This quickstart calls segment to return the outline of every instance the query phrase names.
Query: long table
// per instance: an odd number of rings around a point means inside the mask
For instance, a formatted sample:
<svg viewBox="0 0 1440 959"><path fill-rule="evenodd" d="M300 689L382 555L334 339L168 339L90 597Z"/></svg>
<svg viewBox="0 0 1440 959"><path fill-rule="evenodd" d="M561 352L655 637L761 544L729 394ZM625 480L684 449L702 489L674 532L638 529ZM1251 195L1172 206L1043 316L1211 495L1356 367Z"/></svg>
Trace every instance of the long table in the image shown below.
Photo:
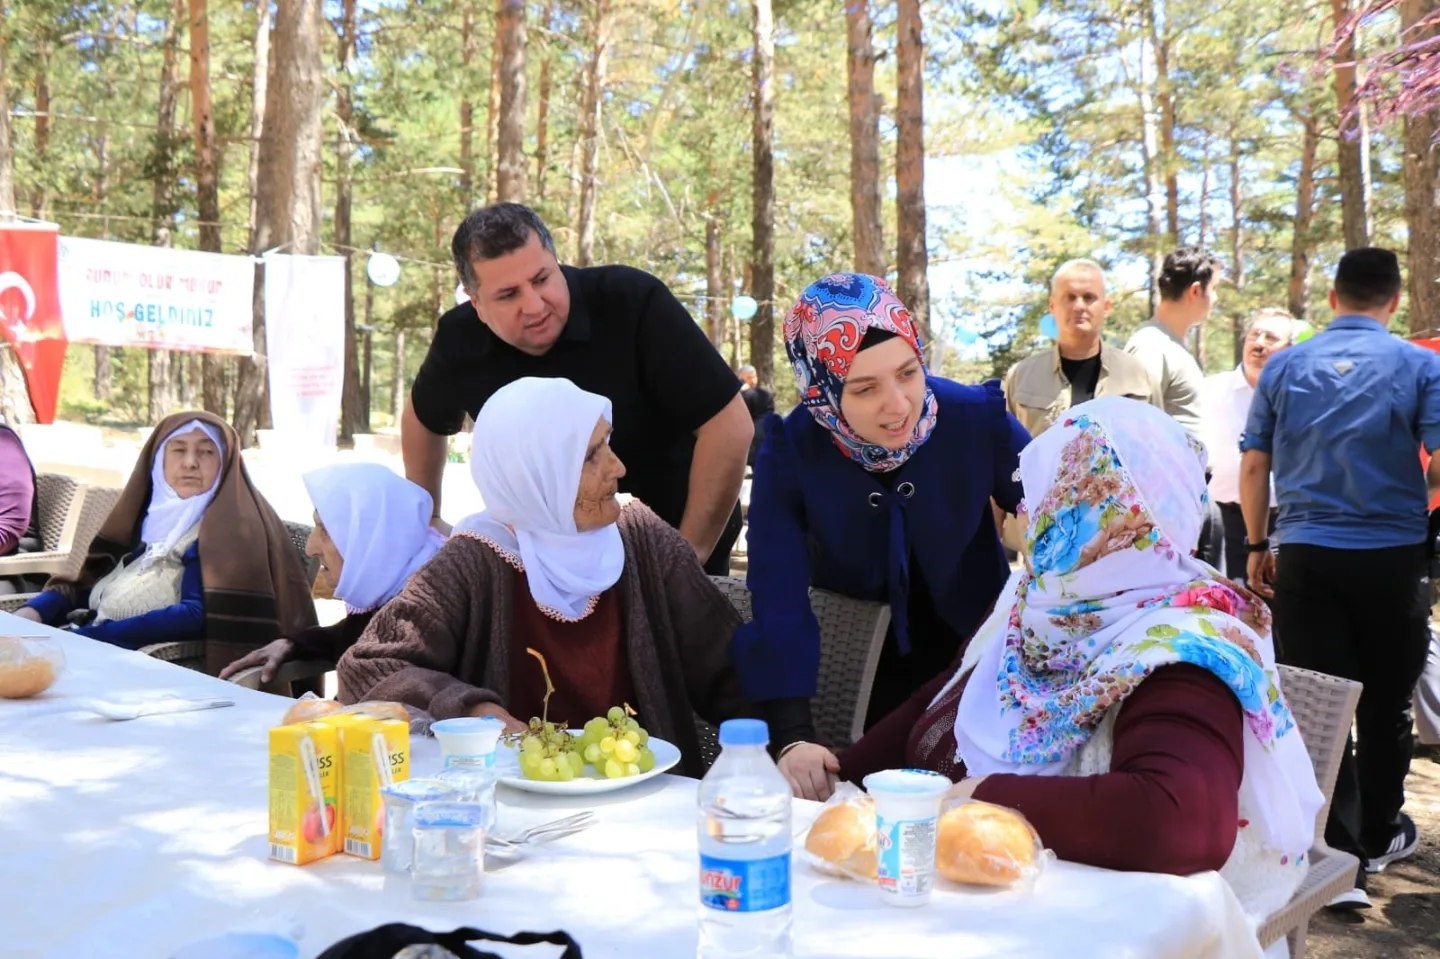
<svg viewBox="0 0 1440 959"><path fill-rule="evenodd" d="M379 864L340 855L302 868L267 861L267 729L279 722L288 701L66 633L50 631L67 654L67 670L49 693L28 701L0 701L0 953L7 957L164 957L186 944L228 931L278 930L294 936L308 958L349 935L393 920L441 930L467 925L498 932L566 930L578 939L587 958L683 959L695 955L697 902L694 780L666 775L611 794L592 797L543 797L501 788L501 829L508 832L582 808L594 809L600 822L582 833L529 849L524 858L486 876L483 897L465 904L412 901L406 879L385 876ZM796 957L1001 957L1096 956L1156 959L1240 958L1261 955L1250 927L1229 887L1214 872L1187 877L1121 873L1055 862L1030 892L969 890L943 884L927 907L905 911L883 904L873 888L820 875L797 861L794 880ZM86 713L56 711L74 697L135 699L161 692L184 697L230 697L235 707L114 722ZM414 774L433 772L441 760L434 740L417 737L412 745ZM44 628L0 613L0 633L33 634ZM506 956L549 958L557 947L496 949ZM796 823L814 816L817 804L796 802Z"/></svg>

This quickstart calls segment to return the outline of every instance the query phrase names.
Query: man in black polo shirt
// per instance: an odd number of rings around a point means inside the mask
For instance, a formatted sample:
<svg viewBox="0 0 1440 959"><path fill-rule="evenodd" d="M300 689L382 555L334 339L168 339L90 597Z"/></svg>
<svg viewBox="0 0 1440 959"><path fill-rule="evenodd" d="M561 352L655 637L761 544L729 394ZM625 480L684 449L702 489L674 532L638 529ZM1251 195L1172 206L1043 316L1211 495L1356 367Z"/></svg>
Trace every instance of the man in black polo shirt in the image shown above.
<svg viewBox="0 0 1440 959"><path fill-rule="evenodd" d="M584 389L608 397L614 405L612 447L627 469L619 488L643 501L684 535L711 574L729 574L729 553L740 528L738 497L753 427L735 377L691 317L659 279L627 266L560 267L549 231L533 210L518 204L501 203L470 212L452 239L452 255L470 301L442 315L426 358L414 382L402 422L402 447L407 477L431 492L438 517L447 435L460 431L465 415L474 416L495 391L524 376L566 377Z"/></svg>

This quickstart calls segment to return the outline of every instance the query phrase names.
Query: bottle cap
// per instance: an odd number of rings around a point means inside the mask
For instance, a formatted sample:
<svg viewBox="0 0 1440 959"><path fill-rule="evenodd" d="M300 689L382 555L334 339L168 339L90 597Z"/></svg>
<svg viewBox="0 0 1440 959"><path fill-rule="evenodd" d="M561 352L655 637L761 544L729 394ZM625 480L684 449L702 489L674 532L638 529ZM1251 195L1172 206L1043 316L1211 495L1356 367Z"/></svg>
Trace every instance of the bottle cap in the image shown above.
<svg viewBox="0 0 1440 959"><path fill-rule="evenodd" d="M763 746L769 743L768 725L763 720L751 719L731 719L720 723L718 739L721 746Z"/></svg>

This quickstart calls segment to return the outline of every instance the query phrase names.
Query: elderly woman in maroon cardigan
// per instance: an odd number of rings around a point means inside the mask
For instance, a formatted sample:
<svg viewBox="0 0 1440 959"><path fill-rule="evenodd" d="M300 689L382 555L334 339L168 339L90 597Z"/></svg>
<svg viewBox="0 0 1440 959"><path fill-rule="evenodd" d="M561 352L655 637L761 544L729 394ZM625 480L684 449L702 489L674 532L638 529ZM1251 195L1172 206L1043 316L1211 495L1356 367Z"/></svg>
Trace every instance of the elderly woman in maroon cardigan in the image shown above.
<svg viewBox="0 0 1440 959"><path fill-rule="evenodd" d="M394 700L425 710L437 719L469 715L497 716L513 728L540 712L546 683L527 647L544 653L555 688L548 716L577 725L622 703L632 703L647 731L680 747L687 773L702 772L694 714L716 723L741 712L738 681L726 655L729 639L739 621L734 608L710 581L681 535L636 500L622 507L615 494L624 466L609 447L611 403L562 378L522 378L499 391L484 405L475 423L471 468L487 509L457 525L449 541L376 616L338 665L341 701Z"/></svg>
<svg viewBox="0 0 1440 959"><path fill-rule="evenodd" d="M1219 868L1252 915L1264 916L1286 902L1303 877L1321 798L1305 748L1278 685L1267 612L1259 600L1190 555L1205 514L1204 454L1180 426L1152 406L1122 398L1104 398L1075 407L1020 454L1020 470L1029 514L1024 571L1015 575L964 654L961 666L930 683L837 758L844 777L858 781L872 770L909 764L939 771L958 781L951 794L1013 807L1027 816L1047 846L1064 859L1111 868L1184 874ZM782 767L800 750L821 748L804 744L782 757Z"/></svg>

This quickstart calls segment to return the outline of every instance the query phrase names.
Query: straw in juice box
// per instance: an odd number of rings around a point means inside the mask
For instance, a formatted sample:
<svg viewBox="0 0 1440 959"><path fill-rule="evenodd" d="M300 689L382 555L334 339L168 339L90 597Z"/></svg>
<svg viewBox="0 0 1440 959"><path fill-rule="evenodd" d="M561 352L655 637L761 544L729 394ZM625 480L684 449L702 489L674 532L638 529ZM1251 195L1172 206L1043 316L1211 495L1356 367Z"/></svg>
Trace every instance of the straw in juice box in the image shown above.
<svg viewBox="0 0 1440 959"><path fill-rule="evenodd" d="M408 779L409 765L409 727L408 722L353 715L325 717L324 722L333 723L339 731L341 758L341 821L344 835L342 849L346 853L368 859L379 859L382 850L383 806L380 790L385 786Z"/></svg>
<svg viewBox="0 0 1440 959"><path fill-rule="evenodd" d="M337 817L340 777L340 760L337 731L332 727L316 723L302 723L271 728L269 735L270 766L269 773L269 859L302 865L339 852L341 835Z"/></svg>

